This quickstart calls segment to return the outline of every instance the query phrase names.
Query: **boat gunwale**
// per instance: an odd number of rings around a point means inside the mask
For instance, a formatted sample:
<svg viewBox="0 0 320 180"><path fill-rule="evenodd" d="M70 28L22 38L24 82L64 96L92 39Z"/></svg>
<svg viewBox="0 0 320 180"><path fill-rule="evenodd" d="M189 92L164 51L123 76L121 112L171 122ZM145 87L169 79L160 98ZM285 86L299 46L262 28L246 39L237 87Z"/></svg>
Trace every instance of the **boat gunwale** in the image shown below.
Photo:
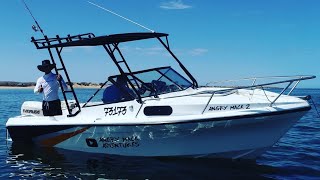
<svg viewBox="0 0 320 180"><path fill-rule="evenodd" d="M99 123L93 124L94 123L86 124L60 124L54 125L56 124L42 125L30 125L26 124L22 125L6 125L6 128L15 127L32 127L53 126L69 126L73 127L80 126L137 126L158 125L169 125L180 124L193 123L214 122L224 121L231 120L238 120L252 118L266 117L275 116L279 115L292 113L309 111L312 107L310 105L302 107L286 110L268 112L251 114L233 116L213 117L200 119L183 121L167 122L146 123L140 123L132 124L134 123L118 124L103 124ZM16 118L18 117L13 117Z"/></svg>

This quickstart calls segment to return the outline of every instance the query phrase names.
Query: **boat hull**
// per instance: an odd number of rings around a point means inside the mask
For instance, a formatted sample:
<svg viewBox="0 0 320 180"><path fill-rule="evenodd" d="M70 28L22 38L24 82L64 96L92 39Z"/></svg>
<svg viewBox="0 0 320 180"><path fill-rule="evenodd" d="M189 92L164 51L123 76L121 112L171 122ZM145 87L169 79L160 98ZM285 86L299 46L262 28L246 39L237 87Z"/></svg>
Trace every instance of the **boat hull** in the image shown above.
<svg viewBox="0 0 320 180"><path fill-rule="evenodd" d="M195 121L184 123L144 125L108 125L54 126L29 126L17 127L13 126L7 127L14 142L26 142L31 141L41 146L49 146L71 150L93 153L101 153L128 156L181 156L204 157L210 157L254 159L276 143L290 128L299 119L306 113L307 109L300 109L302 110L283 113L279 113L252 117L242 117L226 119L208 119L204 121Z"/></svg>

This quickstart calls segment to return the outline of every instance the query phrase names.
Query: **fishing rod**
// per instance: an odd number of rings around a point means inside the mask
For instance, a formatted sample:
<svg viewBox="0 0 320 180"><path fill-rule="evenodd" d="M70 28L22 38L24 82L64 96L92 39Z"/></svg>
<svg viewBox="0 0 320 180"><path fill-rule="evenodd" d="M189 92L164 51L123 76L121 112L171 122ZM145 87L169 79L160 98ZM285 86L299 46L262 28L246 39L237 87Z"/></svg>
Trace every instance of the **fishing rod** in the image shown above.
<svg viewBox="0 0 320 180"><path fill-rule="evenodd" d="M145 29L152 32L153 34L155 31L140 24L132 20L130 20L130 19L120 15L112 11L101 6L89 1L86 2L91 3L89 4L93 5L101 9L110 13L123 19L132 23Z"/></svg>
<svg viewBox="0 0 320 180"><path fill-rule="evenodd" d="M45 35L42 29L37 21L33 15L31 11L27 5L24 0L21 0L21 1L25 6L25 7L28 11L30 15L31 15L37 26L37 27L34 25L32 25L32 29L35 31L39 31L37 30L39 29L43 36L45 37ZM38 29L37 28L38 26Z"/></svg>

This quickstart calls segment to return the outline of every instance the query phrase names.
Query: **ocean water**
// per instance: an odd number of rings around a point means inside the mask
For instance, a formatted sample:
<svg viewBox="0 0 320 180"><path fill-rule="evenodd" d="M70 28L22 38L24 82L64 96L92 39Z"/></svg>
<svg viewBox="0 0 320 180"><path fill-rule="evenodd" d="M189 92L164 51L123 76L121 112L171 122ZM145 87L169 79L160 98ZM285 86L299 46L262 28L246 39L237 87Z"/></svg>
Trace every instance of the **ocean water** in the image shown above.
<svg viewBox="0 0 320 180"><path fill-rule="evenodd" d="M0 179L98 179L211 179L320 179L320 121L314 107L274 146L255 161L236 161L228 160L203 158L199 159L187 158L148 158L126 157L90 154L86 153L75 152L52 148L43 148L25 145L16 145L6 141L5 124L8 118L20 114L20 107L23 102L29 100L41 100L41 97L33 94L32 90L28 89L14 90L8 90L0 89ZM296 89L293 95L311 95L319 111L320 109L320 89ZM80 101L85 102L95 91L91 89L77 89Z"/></svg>

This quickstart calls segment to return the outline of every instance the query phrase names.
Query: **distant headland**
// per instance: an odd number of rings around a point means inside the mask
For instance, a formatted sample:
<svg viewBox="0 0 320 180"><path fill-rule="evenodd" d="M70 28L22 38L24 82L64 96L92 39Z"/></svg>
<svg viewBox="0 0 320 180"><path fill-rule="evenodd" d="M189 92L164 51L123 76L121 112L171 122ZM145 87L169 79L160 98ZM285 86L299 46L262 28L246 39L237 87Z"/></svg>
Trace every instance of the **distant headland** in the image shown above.
<svg viewBox="0 0 320 180"><path fill-rule="evenodd" d="M0 88L3 89L23 88L34 88L36 84L35 82L24 82L6 81L0 81ZM73 87L76 88L98 88L103 84L101 83L97 84L99 83L83 82L75 82L77 83L72 83ZM68 82L67 84L69 85Z"/></svg>

